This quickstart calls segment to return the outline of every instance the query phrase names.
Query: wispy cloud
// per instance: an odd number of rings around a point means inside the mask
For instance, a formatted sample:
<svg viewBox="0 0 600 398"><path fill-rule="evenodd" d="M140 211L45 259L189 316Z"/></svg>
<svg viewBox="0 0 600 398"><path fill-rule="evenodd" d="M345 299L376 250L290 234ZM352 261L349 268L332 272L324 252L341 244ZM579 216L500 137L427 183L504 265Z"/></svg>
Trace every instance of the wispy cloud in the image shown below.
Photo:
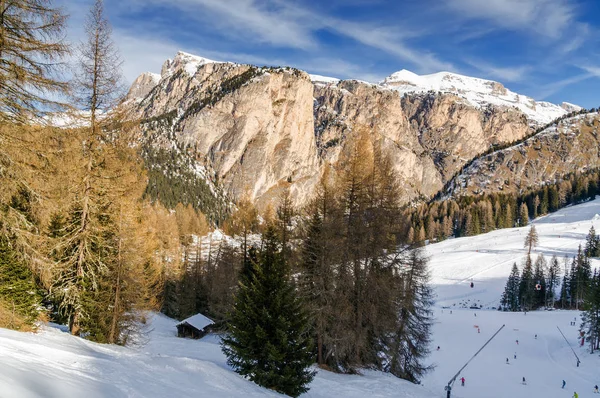
<svg viewBox="0 0 600 398"><path fill-rule="evenodd" d="M536 95L535 95L537 99L545 99L567 87L572 85L589 79L594 77L594 73L589 72L587 73L577 75L567 78L542 85L537 91ZM600 71L598 71L599 75L600 77Z"/></svg>
<svg viewBox="0 0 600 398"><path fill-rule="evenodd" d="M489 76L505 82L518 82L524 80L528 73L532 70L532 66L526 65L511 67L504 67L493 65L481 60L470 59L465 62L482 72L487 76Z"/></svg>
<svg viewBox="0 0 600 398"><path fill-rule="evenodd" d="M489 21L498 27L519 30L530 30L551 38L559 38L567 28L569 28L575 19L575 7L572 1L568 0L455 0L448 0L447 5L458 14L468 19L480 19Z"/></svg>

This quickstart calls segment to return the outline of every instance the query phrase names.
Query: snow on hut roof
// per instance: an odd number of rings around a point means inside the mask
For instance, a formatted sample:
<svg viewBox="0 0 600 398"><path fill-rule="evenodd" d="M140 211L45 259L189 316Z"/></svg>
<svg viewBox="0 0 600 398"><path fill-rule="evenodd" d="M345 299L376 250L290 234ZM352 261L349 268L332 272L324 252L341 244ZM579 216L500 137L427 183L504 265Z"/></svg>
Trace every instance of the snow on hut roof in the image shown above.
<svg viewBox="0 0 600 398"><path fill-rule="evenodd" d="M177 325L180 325L186 323L190 325L199 330L203 330L206 327L214 323L212 320L202 314L199 313L182 321Z"/></svg>

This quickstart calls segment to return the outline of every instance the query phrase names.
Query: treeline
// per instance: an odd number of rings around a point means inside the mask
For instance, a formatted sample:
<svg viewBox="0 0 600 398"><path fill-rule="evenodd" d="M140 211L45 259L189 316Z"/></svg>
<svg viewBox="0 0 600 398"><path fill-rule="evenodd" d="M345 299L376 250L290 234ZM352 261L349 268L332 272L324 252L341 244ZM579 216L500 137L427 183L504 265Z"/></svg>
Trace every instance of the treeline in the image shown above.
<svg viewBox="0 0 600 398"><path fill-rule="evenodd" d="M596 234L595 230L592 226L586 238L585 247L579 246L577 253L572 259L565 257L561 264L556 256L552 257L549 263L541 253L533 264L531 257L531 249L538 244L538 235L533 225L525 239L525 247L530 249L524 261L521 274L516 263L514 264L501 299L500 310L509 311L524 311L548 308L556 308L576 310L582 310L582 322L580 326L580 331L590 345L591 353L600 348L600 274L597 268L592 271L590 258L600 256L600 239ZM557 296L557 290L560 286L560 290Z"/></svg>
<svg viewBox="0 0 600 398"><path fill-rule="evenodd" d="M530 219L556 211L566 206L581 203L595 198L599 191L600 175L600 170L591 170L581 173L572 173L567 175L560 181L534 189L530 189L523 193L493 193L480 196L467 196L441 201L435 201L415 207L408 207L405 211L406 216L411 220L408 234L410 242L421 242L427 240L443 240L450 237L472 236L497 229L524 226L528 225Z"/></svg>

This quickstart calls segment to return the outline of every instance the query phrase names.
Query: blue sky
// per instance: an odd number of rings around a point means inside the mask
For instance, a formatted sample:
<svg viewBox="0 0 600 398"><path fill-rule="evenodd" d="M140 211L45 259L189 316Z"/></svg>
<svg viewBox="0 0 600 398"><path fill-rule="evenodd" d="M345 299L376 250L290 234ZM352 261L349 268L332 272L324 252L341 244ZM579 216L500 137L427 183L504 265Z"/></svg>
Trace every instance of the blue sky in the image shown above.
<svg viewBox="0 0 600 398"><path fill-rule="evenodd" d="M400 69L407 69L419 74L449 71L499 81L512 90L538 99L558 103L565 101L588 107L600 107L600 0L105 0L107 12L114 29L114 36L125 62L123 71L128 82L144 71L159 72L163 61L181 50L217 60L267 65L291 65L312 73L342 78L355 78L376 82ZM75 42L80 38L83 18L92 0L54 0L71 15L69 39Z"/></svg>

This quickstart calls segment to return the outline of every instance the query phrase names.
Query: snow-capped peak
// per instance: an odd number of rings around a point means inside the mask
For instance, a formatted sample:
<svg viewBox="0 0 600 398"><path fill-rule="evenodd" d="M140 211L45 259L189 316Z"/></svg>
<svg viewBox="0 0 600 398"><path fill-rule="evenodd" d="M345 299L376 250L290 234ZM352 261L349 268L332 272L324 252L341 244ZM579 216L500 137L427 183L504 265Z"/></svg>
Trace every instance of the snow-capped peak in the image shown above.
<svg viewBox="0 0 600 398"><path fill-rule="evenodd" d="M479 78L471 77L449 72L442 72L426 75L419 75L404 69L391 75L379 83L383 86L396 90L402 93L417 93L431 91L446 92L454 94L465 99L471 104L478 107L485 106L489 104L519 108L530 120L541 124L545 124L573 110L581 109L580 107L570 104L561 106L542 101L538 102L529 97L512 92L498 82Z"/></svg>
<svg viewBox="0 0 600 398"><path fill-rule="evenodd" d="M163 65L161 72L162 77L168 76L172 74L177 70L183 68L187 74L191 76L195 75L197 70L200 66L212 63L223 63L199 56L193 55L179 50L174 59L168 59Z"/></svg>

